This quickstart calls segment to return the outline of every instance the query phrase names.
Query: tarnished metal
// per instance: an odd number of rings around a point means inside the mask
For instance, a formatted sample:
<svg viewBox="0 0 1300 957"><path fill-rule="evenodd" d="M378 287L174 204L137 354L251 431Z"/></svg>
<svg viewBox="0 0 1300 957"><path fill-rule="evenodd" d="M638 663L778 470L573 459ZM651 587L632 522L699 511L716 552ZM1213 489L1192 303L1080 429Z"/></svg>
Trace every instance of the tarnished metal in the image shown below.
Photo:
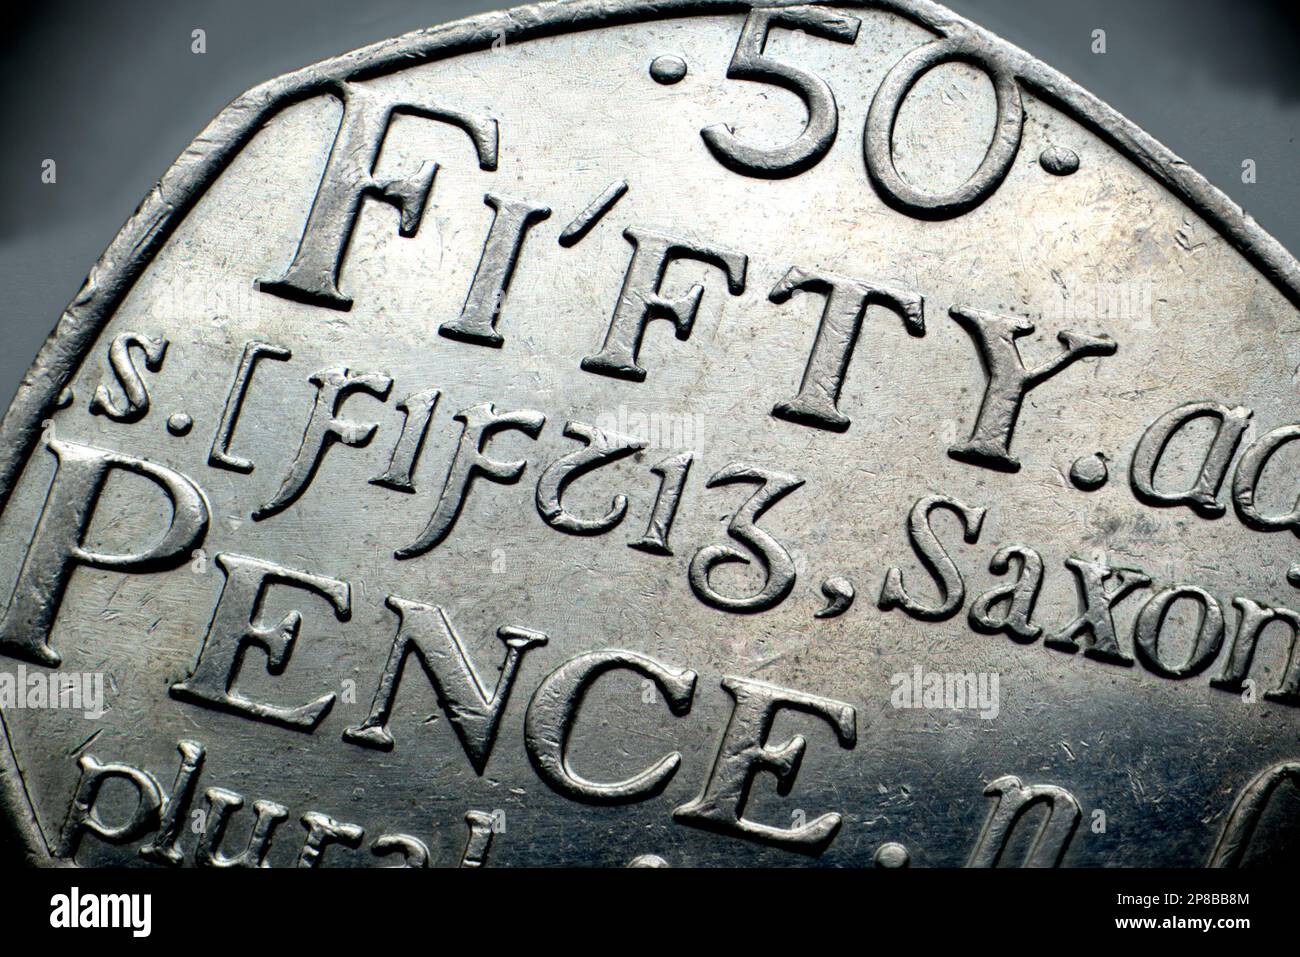
<svg viewBox="0 0 1300 957"><path fill-rule="evenodd" d="M107 251L45 346L0 427L0 561L4 803L33 863L196 865L1240 865L1285 851L1293 822L1300 692L1296 480L1297 262L1211 186L1150 138L1045 65L939 6L919 0L762 6L690 2L580 2L520 8L394 39L275 80L234 101L175 163Z"/></svg>

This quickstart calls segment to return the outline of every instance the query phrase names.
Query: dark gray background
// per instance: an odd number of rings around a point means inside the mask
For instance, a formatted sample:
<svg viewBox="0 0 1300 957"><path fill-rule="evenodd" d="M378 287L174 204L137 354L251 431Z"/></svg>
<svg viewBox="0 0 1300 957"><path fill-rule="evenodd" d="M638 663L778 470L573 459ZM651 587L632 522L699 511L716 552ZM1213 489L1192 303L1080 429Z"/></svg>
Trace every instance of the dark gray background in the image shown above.
<svg viewBox="0 0 1300 957"><path fill-rule="evenodd" d="M0 280L5 294L0 309L0 408L6 406L42 341L94 262L151 186L214 114L239 93L268 78L372 41L506 5L496 0L119 0L113 3L49 0L0 14L0 115L6 141L0 156ZM1058 68L1157 137L1243 206L1288 248L1300 251L1296 137L1300 127L1300 4L1256 0L950 0L951 7ZM1091 33L1097 27L1107 31L1107 54L1091 53ZM57 184L41 183L41 163L47 157L57 161ZM207 54L191 53L191 30L206 30ZM1241 182L1241 162L1256 160L1258 182Z"/></svg>

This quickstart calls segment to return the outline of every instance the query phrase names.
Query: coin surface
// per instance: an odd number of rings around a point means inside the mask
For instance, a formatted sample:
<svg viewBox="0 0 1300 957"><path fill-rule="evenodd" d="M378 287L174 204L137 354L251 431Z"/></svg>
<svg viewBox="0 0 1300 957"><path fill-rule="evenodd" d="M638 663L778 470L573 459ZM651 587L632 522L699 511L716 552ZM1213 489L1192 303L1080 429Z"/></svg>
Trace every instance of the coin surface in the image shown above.
<svg viewBox="0 0 1300 957"><path fill-rule="evenodd" d="M1300 751L1300 615L1297 261L1225 197L1158 143L1045 64L936 4L915 0L856 5L577 1L478 17L390 40L268 82L230 104L178 159L90 272L0 424L0 692L3 805L31 863L124 866L1241 866L1293 852Z"/></svg>

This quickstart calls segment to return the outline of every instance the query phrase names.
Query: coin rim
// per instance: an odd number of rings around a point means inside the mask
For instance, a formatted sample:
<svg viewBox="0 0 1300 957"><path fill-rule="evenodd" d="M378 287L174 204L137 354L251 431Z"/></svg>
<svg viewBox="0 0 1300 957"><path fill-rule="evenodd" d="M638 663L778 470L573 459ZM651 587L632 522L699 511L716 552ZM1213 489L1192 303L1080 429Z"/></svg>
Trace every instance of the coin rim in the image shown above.
<svg viewBox="0 0 1300 957"><path fill-rule="evenodd" d="M503 36L507 43L628 23L748 12L754 4L737 0L566 0L483 14L381 41L272 79L237 97L212 120L153 188L102 255L44 343L0 423L0 511L4 510L22 467L36 448L43 420L56 409L59 396L133 284L207 188L268 120L287 106L323 94L339 81L361 81L452 56L488 49ZM1025 89L1094 132L1167 189L1222 234L1295 305L1300 308L1300 262L1236 204L1162 144L1073 81L1012 44L930 0L875 0L868 2L809 0L769 0L764 7L804 5L880 9L903 17L943 37L962 32L979 51L1005 65ZM53 857L38 824L1 710L0 813L27 864L39 866L76 866Z"/></svg>

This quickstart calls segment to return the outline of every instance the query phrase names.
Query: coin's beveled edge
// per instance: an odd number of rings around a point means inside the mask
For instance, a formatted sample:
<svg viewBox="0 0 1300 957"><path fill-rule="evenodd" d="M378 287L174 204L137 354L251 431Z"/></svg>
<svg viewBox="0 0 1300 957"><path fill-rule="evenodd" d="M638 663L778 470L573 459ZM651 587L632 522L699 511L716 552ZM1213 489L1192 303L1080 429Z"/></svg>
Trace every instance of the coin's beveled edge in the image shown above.
<svg viewBox="0 0 1300 957"><path fill-rule="evenodd" d="M756 6L816 5L877 8L899 15L944 37L962 32L988 56L999 58L1026 88L1098 134L1221 233L1293 303L1300 308L1300 262L1229 198L1162 144L1064 75L1015 46L930 0L769 0L760 4L737 0L562 0L480 15L381 41L267 81L235 99L217 115L163 175L88 273L87 279L44 343L0 423L0 512L6 504L20 469L34 449L44 419L79 366L81 360L137 278L205 190L256 133L279 109L323 93L338 81L367 79L443 58L489 48L501 36L509 43L651 19L742 13ZM25 788L1 711L4 745L0 749L0 833L11 833L29 865L66 865L50 855Z"/></svg>

